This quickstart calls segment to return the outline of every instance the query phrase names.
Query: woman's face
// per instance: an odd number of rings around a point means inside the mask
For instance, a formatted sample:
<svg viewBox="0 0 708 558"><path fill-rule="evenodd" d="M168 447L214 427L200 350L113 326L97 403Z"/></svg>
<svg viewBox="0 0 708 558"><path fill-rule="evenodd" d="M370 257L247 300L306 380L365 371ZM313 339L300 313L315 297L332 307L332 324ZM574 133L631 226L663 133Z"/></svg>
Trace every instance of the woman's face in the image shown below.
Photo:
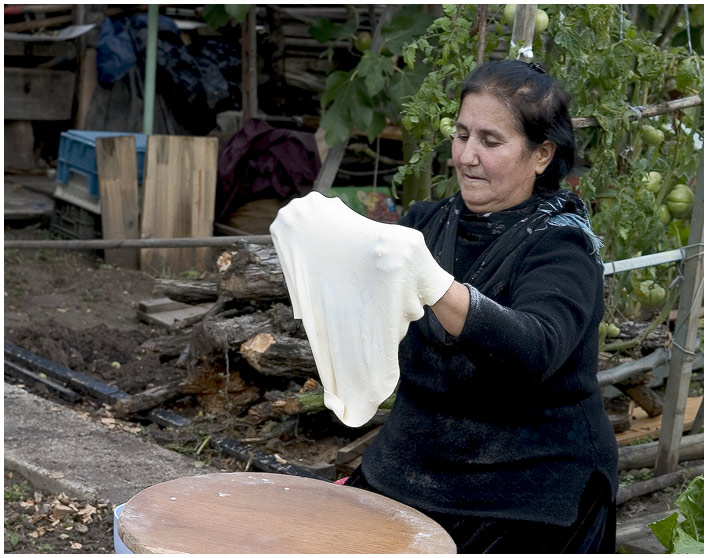
<svg viewBox="0 0 708 558"><path fill-rule="evenodd" d="M525 138L518 130L512 113L490 93L467 94L462 104L456 126L456 133L452 143L452 156L462 197L468 209L476 213L496 212L520 204L532 195L536 175L542 173L551 161L556 147L548 140L536 150L529 150Z"/></svg>

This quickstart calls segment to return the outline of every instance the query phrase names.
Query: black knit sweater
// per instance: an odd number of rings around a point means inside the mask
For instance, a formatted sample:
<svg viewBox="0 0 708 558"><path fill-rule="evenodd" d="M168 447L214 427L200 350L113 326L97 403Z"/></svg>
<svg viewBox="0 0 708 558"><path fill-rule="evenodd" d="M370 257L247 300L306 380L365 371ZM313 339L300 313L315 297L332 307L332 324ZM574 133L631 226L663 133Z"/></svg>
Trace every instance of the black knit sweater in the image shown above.
<svg viewBox="0 0 708 558"><path fill-rule="evenodd" d="M542 219L526 232L475 235L468 215L458 219L454 253L473 259L464 264L437 247L428 226L448 202L416 204L400 224L421 230L437 260L445 260L458 281L466 281L472 298L465 326L458 337L435 335L436 318L428 307L425 316L411 325L399 348L401 376L394 408L380 433L363 457L362 472L367 481L382 494L424 511L535 521L568 526L575 520L581 493L593 471L600 471L608 480L608 493L617 493L617 448L613 430L606 415L597 378L598 326L604 312L602 268L592 255L587 236L578 226L550 226ZM513 211L472 217L483 222L483 230L495 230L496 223L517 219ZM488 250L495 243L509 243L497 251ZM531 200L525 206L535 210L539 200ZM484 273L475 270L484 259Z"/></svg>

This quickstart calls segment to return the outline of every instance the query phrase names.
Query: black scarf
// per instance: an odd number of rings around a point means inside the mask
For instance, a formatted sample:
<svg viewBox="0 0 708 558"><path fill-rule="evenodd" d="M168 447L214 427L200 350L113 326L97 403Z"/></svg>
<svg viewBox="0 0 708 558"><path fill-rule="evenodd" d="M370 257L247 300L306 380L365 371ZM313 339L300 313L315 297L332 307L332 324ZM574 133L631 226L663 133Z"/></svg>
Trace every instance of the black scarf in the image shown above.
<svg viewBox="0 0 708 558"><path fill-rule="evenodd" d="M536 194L521 204L499 212L472 215L469 220L474 222L473 227L486 236L493 235L494 239L472 265L463 277L462 281L482 288L511 251L535 232L544 230L549 226L575 226L581 228L588 238L592 253L601 264L599 252L601 243L592 231L588 211L580 198L568 190L559 190L545 194ZM442 205L422 229L428 247L438 264L449 273L453 273L455 253L460 217L465 209L464 202L459 191ZM446 344L450 344L452 339L431 311L426 308L426 316L421 321L421 328L429 335Z"/></svg>

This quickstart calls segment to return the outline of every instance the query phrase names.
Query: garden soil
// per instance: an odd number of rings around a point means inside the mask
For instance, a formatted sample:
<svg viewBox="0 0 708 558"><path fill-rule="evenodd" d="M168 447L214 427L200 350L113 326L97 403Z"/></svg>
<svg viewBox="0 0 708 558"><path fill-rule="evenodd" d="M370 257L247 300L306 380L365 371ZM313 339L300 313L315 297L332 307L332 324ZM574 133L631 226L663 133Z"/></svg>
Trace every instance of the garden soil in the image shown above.
<svg viewBox="0 0 708 558"><path fill-rule="evenodd" d="M185 370L175 366L175 361L161 362L159 354L141 349L146 340L166 335L164 330L141 322L136 318L139 301L155 298L156 278L140 271L130 271L106 265L96 252L9 249L4 251L4 332L6 341L129 393L136 393L186 375ZM316 430L304 420L296 432L272 437L248 424L244 418L225 412L208 412L192 399L186 397L175 403L180 413L193 419L194 428L172 432L145 423L143 434L164 445L227 471L243 470L243 464L209 449L204 436L220 433L255 444L262 450L311 463L334 462L337 449L362 434L338 426L332 418L318 419L329 426ZM67 501L65 495L38 493L13 471L5 471L5 553L104 553L113 551L111 513L96 502L68 502L80 511L91 505L96 512L73 515L73 521L57 520L51 513L52 507ZM678 493L677 487L626 503L618 509L620 521L671 508ZM47 239L51 233L37 225L24 228L5 228L5 239ZM83 401L82 409L98 417L110 415L110 409ZM216 280L215 272L206 271L203 278ZM34 388L34 392L49 397L49 393Z"/></svg>

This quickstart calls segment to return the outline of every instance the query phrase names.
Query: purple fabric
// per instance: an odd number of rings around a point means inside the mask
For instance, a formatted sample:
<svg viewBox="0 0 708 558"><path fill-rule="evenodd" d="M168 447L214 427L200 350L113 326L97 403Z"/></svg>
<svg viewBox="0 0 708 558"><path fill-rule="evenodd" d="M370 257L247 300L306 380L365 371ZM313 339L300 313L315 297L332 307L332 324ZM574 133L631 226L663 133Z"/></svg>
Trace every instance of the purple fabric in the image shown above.
<svg viewBox="0 0 708 558"><path fill-rule="evenodd" d="M284 199L294 195L303 195L312 190L320 167L320 161L314 134L286 129L274 128L262 119L249 119L244 125L228 142L220 154L218 165L218 176L216 210L216 221L227 220L234 210L250 200L268 197Z"/></svg>

